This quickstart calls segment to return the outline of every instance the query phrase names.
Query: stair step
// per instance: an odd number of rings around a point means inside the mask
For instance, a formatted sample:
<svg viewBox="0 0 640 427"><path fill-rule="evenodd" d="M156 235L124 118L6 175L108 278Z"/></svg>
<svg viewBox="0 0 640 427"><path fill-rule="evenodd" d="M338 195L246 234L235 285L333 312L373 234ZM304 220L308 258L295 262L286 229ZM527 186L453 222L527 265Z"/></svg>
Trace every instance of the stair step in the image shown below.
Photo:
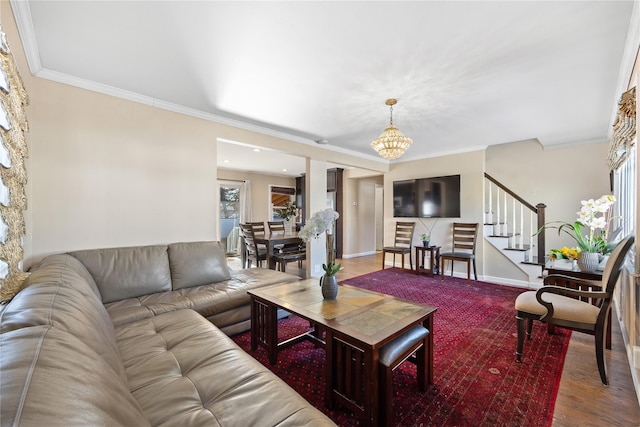
<svg viewBox="0 0 640 427"><path fill-rule="evenodd" d="M544 259L540 262L538 261L538 257L536 256L531 256L529 260L522 263L530 264L539 265L543 266L545 262Z"/></svg>
<svg viewBox="0 0 640 427"><path fill-rule="evenodd" d="M531 248L530 245L526 244L521 248L517 247L505 247L504 250L519 251L523 252L527 251Z"/></svg>
<svg viewBox="0 0 640 427"><path fill-rule="evenodd" d="M498 235L493 234L488 236L489 237L509 238L520 235L521 234L517 233L515 235L512 233L506 233L508 234Z"/></svg>

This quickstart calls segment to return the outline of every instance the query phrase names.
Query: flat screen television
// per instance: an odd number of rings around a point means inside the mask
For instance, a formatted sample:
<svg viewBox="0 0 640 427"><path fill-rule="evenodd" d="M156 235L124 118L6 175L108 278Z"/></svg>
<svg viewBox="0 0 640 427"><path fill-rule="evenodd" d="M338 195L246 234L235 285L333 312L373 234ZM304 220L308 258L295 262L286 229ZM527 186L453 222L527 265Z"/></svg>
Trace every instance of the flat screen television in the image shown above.
<svg viewBox="0 0 640 427"><path fill-rule="evenodd" d="M414 179L393 182L393 207L394 217L423 217L460 218L460 175L448 176Z"/></svg>

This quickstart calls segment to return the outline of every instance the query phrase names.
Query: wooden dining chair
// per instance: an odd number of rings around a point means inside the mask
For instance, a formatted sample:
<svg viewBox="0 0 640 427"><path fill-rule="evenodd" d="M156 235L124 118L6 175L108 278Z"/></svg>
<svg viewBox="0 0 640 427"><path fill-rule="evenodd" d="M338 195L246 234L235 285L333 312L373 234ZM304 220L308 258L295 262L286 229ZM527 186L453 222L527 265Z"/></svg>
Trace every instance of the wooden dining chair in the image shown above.
<svg viewBox="0 0 640 427"><path fill-rule="evenodd" d="M255 234L264 234L265 232L265 227L264 222L250 222L246 224L252 225L251 226L254 233Z"/></svg>
<svg viewBox="0 0 640 427"><path fill-rule="evenodd" d="M286 272L286 263L290 262L298 261L298 268L302 268L302 261L306 260L306 248L299 246L297 250L286 251L282 251L273 255L276 261L276 269L283 272Z"/></svg>
<svg viewBox="0 0 640 427"><path fill-rule="evenodd" d="M247 268L250 268L252 259L256 262L256 266L261 267L263 261L267 260L267 249L262 245L256 245L255 240L255 233L252 225L249 223L247 224L240 224L241 231L245 242L246 248Z"/></svg>
<svg viewBox="0 0 640 427"><path fill-rule="evenodd" d="M285 232L284 221L268 221L268 225L269 231L270 233L279 232Z"/></svg>
<svg viewBox="0 0 640 427"><path fill-rule="evenodd" d="M605 355L605 338L614 289L623 267L625 258L634 242L634 236L630 235L618 243L611 254L604 269L601 283L562 275L550 275L544 278L544 285L536 291L529 291L521 293L516 299L515 303L517 327L517 338L516 361L521 362L525 337L525 321L527 338L531 339L533 319L546 323L595 336L596 360L602 383L608 385ZM547 285L564 279L578 285L579 289Z"/></svg>
<svg viewBox="0 0 640 427"><path fill-rule="evenodd" d="M402 265L401 267L404 271L404 266L405 254L409 254L410 269L413 270L411 253L412 249L412 244L415 228L415 222L400 222L396 222L396 226L393 246L383 247L382 266L383 270L385 267L385 257L387 253L393 253L393 267L395 267L395 258L396 254L400 254L402 257Z"/></svg>
<svg viewBox="0 0 640 427"><path fill-rule="evenodd" d="M466 262L467 266L467 282L470 283L470 272L471 264L473 264L473 268L475 280L478 281L477 274L475 256L477 236L479 225L478 223L460 223L454 222L453 227L452 252L440 253L441 265L441 277L444 281L445 263L446 259L451 261L451 274L453 277L454 261L459 261Z"/></svg>
<svg viewBox="0 0 640 427"><path fill-rule="evenodd" d="M288 244L275 246L276 253L274 255L277 264L276 269L280 268L282 272L286 270L285 263L293 261L298 261L298 268L302 268L302 261L306 259L306 248L303 242L302 244ZM270 233L285 233L285 225L284 221L267 221Z"/></svg>

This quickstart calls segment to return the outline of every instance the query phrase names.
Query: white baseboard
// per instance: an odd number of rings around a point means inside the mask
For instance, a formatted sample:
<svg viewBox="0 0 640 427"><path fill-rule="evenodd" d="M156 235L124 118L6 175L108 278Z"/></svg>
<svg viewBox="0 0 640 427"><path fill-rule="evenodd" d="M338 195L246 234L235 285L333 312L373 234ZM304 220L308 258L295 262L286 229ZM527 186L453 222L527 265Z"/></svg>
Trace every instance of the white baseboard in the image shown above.
<svg viewBox="0 0 640 427"><path fill-rule="evenodd" d="M345 259L355 258L359 257L375 255L376 253L375 249L374 251L365 252L352 254L343 254L342 258Z"/></svg>
<svg viewBox="0 0 640 427"><path fill-rule="evenodd" d="M493 283L515 287L532 290L540 289L541 285L533 283L526 281L510 279L498 277L484 276L480 280L488 282Z"/></svg>

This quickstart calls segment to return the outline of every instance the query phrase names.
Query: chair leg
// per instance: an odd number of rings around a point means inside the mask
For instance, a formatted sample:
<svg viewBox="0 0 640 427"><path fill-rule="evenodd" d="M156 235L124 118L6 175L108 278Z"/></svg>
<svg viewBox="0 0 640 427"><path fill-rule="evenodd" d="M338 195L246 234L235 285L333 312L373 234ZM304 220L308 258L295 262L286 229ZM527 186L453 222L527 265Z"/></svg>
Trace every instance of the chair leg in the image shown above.
<svg viewBox="0 0 640 427"><path fill-rule="evenodd" d="M521 362L522 355L524 342L525 326L525 320L523 317L516 315L517 327L517 337L516 360L517 362ZM529 320L531 319L526 319Z"/></svg>
<svg viewBox="0 0 640 427"><path fill-rule="evenodd" d="M527 319L527 330L526 332L528 340L531 340L532 330L533 324L533 320L531 319Z"/></svg>
<svg viewBox="0 0 640 427"><path fill-rule="evenodd" d="M602 383L605 385L609 385L607 375L607 370L605 357L604 332L605 328L598 328L597 326L595 333L595 347L597 364L601 379Z"/></svg>
<svg viewBox="0 0 640 427"><path fill-rule="evenodd" d="M445 268L445 259L443 258L441 258L441 268L440 270L441 280L444 280Z"/></svg>
<svg viewBox="0 0 640 427"><path fill-rule="evenodd" d="M413 270L413 265L412 261L411 252L409 252L410 269L412 272ZM411 251L411 246L410 249Z"/></svg>
<svg viewBox="0 0 640 427"><path fill-rule="evenodd" d="M473 260L473 266L475 281L478 281L476 265L475 257Z"/></svg>
<svg viewBox="0 0 640 427"><path fill-rule="evenodd" d="M385 268L385 257L386 253L387 252L383 251L382 260L382 270L386 269Z"/></svg>

